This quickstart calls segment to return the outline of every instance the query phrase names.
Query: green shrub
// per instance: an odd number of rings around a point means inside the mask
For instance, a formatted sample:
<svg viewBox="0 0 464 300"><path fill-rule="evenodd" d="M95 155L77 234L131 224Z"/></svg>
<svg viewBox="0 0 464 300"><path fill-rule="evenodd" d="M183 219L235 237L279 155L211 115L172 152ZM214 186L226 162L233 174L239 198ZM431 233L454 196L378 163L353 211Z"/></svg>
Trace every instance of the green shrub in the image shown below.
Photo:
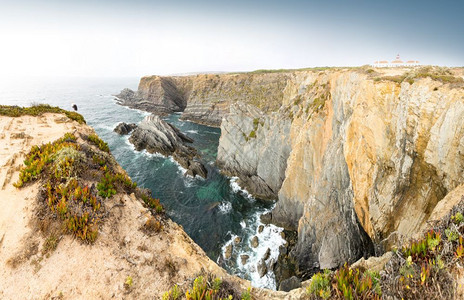
<svg viewBox="0 0 464 300"><path fill-rule="evenodd" d="M251 300L250 289L242 293L241 296L237 292L228 282L225 282L209 273L197 276L193 281L190 287L186 290L184 294L181 292L177 285L175 285L168 291L163 294L162 299L165 300L172 300L184 298L188 300L229 300L236 299Z"/></svg>
<svg viewBox="0 0 464 300"><path fill-rule="evenodd" d="M180 289L179 289L177 284L171 288L171 290L163 294L162 299L165 300L175 300L180 299L182 293L181 293Z"/></svg>
<svg viewBox="0 0 464 300"><path fill-rule="evenodd" d="M323 299L329 299L331 296L331 284L330 286L331 281L330 270L324 270L324 272L322 273L316 273L316 274L312 276L311 283L307 288L307 292L308 294L317 296Z"/></svg>
<svg viewBox="0 0 464 300"><path fill-rule="evenodd" d="M109 173L111 172L106 172L105 174L97 185L97 188L99 192L99 195L104 198L109 198L116 194L117 193L116 189L114 185L115 178Z"/></svg>
<svg viewBox="0 0 464 300"><path fill-rule="evenodd" d="M108 144L102 140L95 134L91 134L88 136L88 140L98 147L101 150L105 152L109 153L110 151Z"/></svg>
<svg viewBox="0 0 464 300"><path fill-rule="evenodd" d="M21 187L26 183L38 179L39 176L55 158L62 159L62 161L57 163L62 168L66 168L65 173L71 169L74 161L70 158L66 158L66 155L57 155L63 148L68 148L68 150L64 150L63 153L72 151L69 149L71 148L75 150L80 148L72 141L75 141L75 137L71 134L67 133L64 137L52 143L47 143L40 146L33 146L30 151L26 156L24 163L25 166L20 169L19 180L13 185L18 188Z"/></svg>
<svg viewBox="0 0 464 300"><path fill-rule="evenodd" d="M455 224L459 225L460 224L464 221L464 217L461 212L458 212L453 216L451 218Z"/></svg>

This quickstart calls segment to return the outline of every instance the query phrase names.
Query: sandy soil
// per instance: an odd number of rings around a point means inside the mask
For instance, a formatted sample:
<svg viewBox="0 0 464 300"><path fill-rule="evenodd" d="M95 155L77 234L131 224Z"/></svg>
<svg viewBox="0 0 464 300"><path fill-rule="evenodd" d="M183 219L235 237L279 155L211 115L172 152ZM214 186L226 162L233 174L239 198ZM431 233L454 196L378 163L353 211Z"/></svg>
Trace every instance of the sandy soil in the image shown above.
<svg viewBox="0 0 464 300"><path fill-rule="evenodd" d="M110 199L105 204L108 214L99 231L99 236L94 245L84 244L69 235L62 235L58 229L59 243L56 249L48 254L44 252L47 237L37 229L37 202L36 197L40 183L29 185L17 190L12 184L18 179L20 166L31 146L53 141L63 136L67 132L76 131L87 134L94 131L90 127L74 122L59 114L45 114L40 117L25 116L16 118L0 117L0 299L105 299L109 298L150 299L160 299L163 292L168 290L172 285L186 286L202 269L230 281L244 289L250 286L249 282L228 274L207 257L201 248L190 239L179 225L169 220L164 221L164 227L161 232L148 234L140 229L151 216L134 195L118 194ZM303 293L301 289L291 293L275 292L258 289L252 289L255 299L299 299ZM124 284L130 275L133 285L129 288Z"/></svg>

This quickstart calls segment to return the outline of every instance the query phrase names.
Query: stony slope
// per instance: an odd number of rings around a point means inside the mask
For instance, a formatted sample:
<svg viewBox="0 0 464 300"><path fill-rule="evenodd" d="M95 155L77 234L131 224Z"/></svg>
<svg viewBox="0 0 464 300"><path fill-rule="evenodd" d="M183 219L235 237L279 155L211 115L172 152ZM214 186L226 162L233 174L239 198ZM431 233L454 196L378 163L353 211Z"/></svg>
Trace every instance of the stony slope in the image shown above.
<svg viewBox="0 0 464 300"><path fill-rule="evenodd" d="M69 119L61 114L46 113L39 116L4 117L0 115L0 181L0 201L3 207L0 211L0 295L2 299L58 298L71 299L106 299L110 298L127 299L161 298L161 295L176 283L183 289L202 271L210 272L228 281L244 291L250 283L236 277L228 275L205 255L201 248L193 242L177 224L165 218L161 220L162 228L160 232L151 233L144 229L149 219L153 218L150 212L143 204L142 200L133 194L119 192L102 203L102 208L105 214L98 230L98 236L94 244L86 244L71 235L63 234L60 228L45 224L39 214L41 207L38 198L39 190L43 182L34 182L17 189L12 184L18 180L20 167L30 147L55 140L62 137L66 132L71 132L78 137L77 142L83 145L83 149L91 148L99 155L111 161L112 166L120 172L125 173L109 154L103 153L94 146L86 144L84 137L95 133L92 128ZM290 294L252 289L252 294L259 298L281 299L298 297L303 293L301 289ZM51 239L51 229L58 239ZM127 285L129 276L132 283Z"/></svg>

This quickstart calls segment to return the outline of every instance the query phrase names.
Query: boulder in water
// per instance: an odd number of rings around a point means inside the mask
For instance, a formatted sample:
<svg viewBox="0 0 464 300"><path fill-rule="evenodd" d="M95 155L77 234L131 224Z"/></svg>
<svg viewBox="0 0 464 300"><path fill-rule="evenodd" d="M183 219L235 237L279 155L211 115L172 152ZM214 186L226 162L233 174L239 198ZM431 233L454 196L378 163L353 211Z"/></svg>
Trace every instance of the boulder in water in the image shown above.
<svg viewBox="0 0 464 300"><path fill-rule="evenodd" d="M264 260L262 259L258 262L257 266L257 270L260 277L260 278L267 274L268 271L267 266Z"/></svg>
<svg viewBox="0 0 464 300"><path fill-rule="evenodd" d="M252 237L250 244L252 245L250 246L254 248L258 247L259 243L258 237L257 236L253 236L253 239Z"/></svg>
<svg viewBox="0 0 464 300"><path fill-rule="evenodd" d="M243 254L240 256L242 265L245 265L247 262L249 258L249 255Z"/></svg>
<svg viewBox="0 0 464 300"><path fill-rule="evenodd" d="M130 124L122 122L118 124L114 129L115 132L121 135L126 135L128 134L138 126L134 123L130 123Z"/></svg>
<svg viewBox="0 0 464 300"><path fill-rule="evenodd" d="M206 178L207 176L207 171L203 164L196 160L192 160L189 164L189 168L186 173L185 175L189 175L193 177L194 177L197 175L201 177Z"/></svg>
<svg viewBox="0 0 464 300"><path fill-rule="evenodd" d="M160 153L166 156L171 155L183 168L187 169L186 175L190 175L193 177L197 175L206 178L207 176L207 170L202 163L198 161L198 154L195 148L191 147L186 143L192 143L194 140L182 133L179 129L163 120L158 116L153 114L146 117L137 127L132 133L129 140L135 147L135 149L139 151L145 149L150 153Z"/></svg>
<svg viewBox="0 0 464 300"><path fill-rule="evenodd" d="M261 222L265 224L270 224L272 220L272 214L271 212L267 212L269 213L262 214L260 217Z"/></svg>
<svg viewBox="0 0 464 300"><path fill-rule="evenodd" d="M267 261L266 260L270 257L271 251L270 253L270 248L267 248L267 249L263 257L263 260Z"/></svg>
<svg viewBox="0 0 464 300"><path fill-rule="evenodd" d="M232 244L228 244L230 245L227 245L225 250L224 257L227 260L231 258L232 254Z"/></svg>

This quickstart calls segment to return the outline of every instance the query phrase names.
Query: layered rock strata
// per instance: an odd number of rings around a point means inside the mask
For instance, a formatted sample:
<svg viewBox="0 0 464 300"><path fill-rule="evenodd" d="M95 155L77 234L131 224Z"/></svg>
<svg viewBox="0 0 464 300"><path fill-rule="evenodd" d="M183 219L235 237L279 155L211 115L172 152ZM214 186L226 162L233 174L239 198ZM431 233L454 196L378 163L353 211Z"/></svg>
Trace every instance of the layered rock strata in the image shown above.
<svg viewBox="0 0 464 300"><path fill-rule="evenodd" d="M263 161L272 166L282 181L277 183L279 200L272 214L272 222L298 232L298 243L291 253L301 272L318 268L333 268L347 261L354 262L357 258L373 253L371 239L387 249L400 236L409 237L422 228L436 204L463 180L464 96L462 88L427 78L419 78L412 81L399 83L388 80L376 80L359 71L328 71L324 72L298 72L289 79L283 93L282 106L274 115L242 105L231 105L231 113L223 119L221 137L218 154L218 162L233 175L250 174ZM273 126L261 126L262 114L274 121ZM279 152L282 159L270 158L268 151ZM289 151L275 151L281 147L289 144ZM273 181L261 176L269 187ZM290 126L288 133L276 130ZM265 143L275 138L280 138L280 142Z"/></svg>
<svg viewBox="0 0 464 300"><path fill-rule="evenodd" d="M277 113L265 114L254 106L242 103L234 103L230 109L230 114L225 116L221 128L221 136L218 151L217 161L222 171L228 175L239 177L239 185L244 187L255 196L262 199L276 199L284 178L287 165L287 159L291 151L290 142L290 133L291 119Z"/></svg>
<svg viewBox="0 0 464 300"><path fill-rule="evenodd" d="M333 268L347 261L352 262L361 256L373 253L371 239L386 249L400 236L409 237L423 227L437 203L451 191L464 181L464 92L462 88L462 75L443 77L408 69L380 69L374 70L352 69L331 69L322 71L210 75L201 75L171 78L176 84L176 90L186 101L183 117L198 122L221 127L222 131L218 152L218 163L227 175L240 177L240 184L256 196L266 199L280 199L269 220L290 230L298 230L298 243L291 253L300 269ZM137 95L147 103L151 87L163 88L158 77L142 78ZM164 90L152 95L164 95Z"/></svg>
<svg viewBox="0 0 464 300"><path fill-rule="evenodd" d="M159 153L168 156L172 155L175 160L184 168L187 169L185 175L189 175L193 177L197 175L204 178L207 178L207 170L199 160L198 154L195 148L187 145L187 143L192 143L194 140L185 135L178 129L174 126L164 121L158 115L151 115L146 117L137 127L130 136L129 141L134 145L135 149L139 151L145 149L150 153Z"/></svg>
<svg viewBox="0 0 464 300"><path fill-rule="evenodd" d="M160 115L175 112L183 111L182 118L206 125L219 127L223 117L229 113L230 105L237 102L244 102L252 104L265 112L276 111L280 107L283 91L290 73L259 73L253 74L243 73L241 74L205 74L189 76L172 76L168 77L154 76L143 77L136 92L126 89L116 96L119 104L155 113Z"/></svg>

